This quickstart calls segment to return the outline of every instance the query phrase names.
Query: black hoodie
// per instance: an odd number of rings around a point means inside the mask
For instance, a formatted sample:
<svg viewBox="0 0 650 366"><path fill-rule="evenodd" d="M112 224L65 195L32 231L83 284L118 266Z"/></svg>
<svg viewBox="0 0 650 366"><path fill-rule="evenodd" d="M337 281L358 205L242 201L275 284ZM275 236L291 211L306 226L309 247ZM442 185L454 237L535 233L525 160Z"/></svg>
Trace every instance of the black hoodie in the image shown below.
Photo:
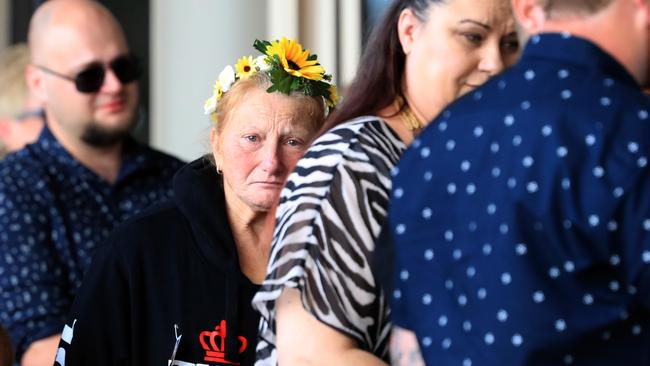
<svg viewBox="0 0 650 366"><path fill-rule="evenodd" d="M221 178L209 162L203 158L186 165L174 177L174 200L151 208L122 225L97 252L74 302L57 354L57 362L62 365L168 365L171 359L175 365L253 365L259 317L249 304L258 287L242 274L228 221Z"/></svg>

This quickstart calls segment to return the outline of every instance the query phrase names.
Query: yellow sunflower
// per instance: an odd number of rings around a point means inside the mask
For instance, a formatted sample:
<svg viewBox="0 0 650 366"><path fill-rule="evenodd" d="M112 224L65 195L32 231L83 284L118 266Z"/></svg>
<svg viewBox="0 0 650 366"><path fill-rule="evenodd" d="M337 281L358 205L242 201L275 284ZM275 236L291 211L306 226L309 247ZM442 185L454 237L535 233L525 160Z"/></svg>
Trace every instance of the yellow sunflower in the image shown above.
<svg viewBox="0 0 650 366"><path fill-rule="evenodd" d="M238 78L243 80L247 79L256 73L255 63L252 56L244 56L239 59L236 64L235 67Z"/></svg>
<svg viewBox="0 0 650 366"><path fill-rule="evenodd" d="M334 107L338 104L339 98L339 97L336 86L333 84L331 84L328 89L329 93L329 97L326 100L328 107Z"/></svg>
<svg viewBox="0 0 650 366"><path fill-rule="evenodd" d="M277 55L285 71L290 74L297 77L301 77L313 80L322 80L325 72L323 67L315 60L308 61L310 54L308 50L303 50L302 46L294 39L288 40L284 37L280 40L271 42L271 45L267 47L267 55L271 57Z"/></svg>
<svg viewBox="0 0 650 366"><path fill-rule="evenodd" d="M204 104L204 113L210 116L211 120L213 120L216 124L217 120L216 109L217 105L223 95L223 91L220 82L217 80L214 85L213 89L213 93L211 97L206 100Z"/></svg>
<svg viewBox="0 0 650 366"><path fill-rule="evenodd" d="M213 94L216 98L216 101L219 101L221 98L223 94L223 90L220 82L217 80L214 85L213 90Z"/></svg>
<svg viewBox="0 0 650 366"><path fill-rule="evenodd" d="M212 122L216 124L217 123L219 122L218 116L216 112L214 112L210 114L210 117L209 117Z"/></svg>

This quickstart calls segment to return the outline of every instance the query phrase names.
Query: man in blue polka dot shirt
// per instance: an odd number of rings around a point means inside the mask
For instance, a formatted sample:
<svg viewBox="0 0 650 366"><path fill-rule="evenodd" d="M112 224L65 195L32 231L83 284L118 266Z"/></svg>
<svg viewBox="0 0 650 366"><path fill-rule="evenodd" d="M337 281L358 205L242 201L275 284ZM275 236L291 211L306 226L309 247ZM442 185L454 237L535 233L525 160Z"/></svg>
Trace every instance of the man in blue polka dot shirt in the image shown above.
<svg viewBox="0 0 650 366"><path fill-rule="evenodd" d="M414 142L395 169L389 221L396 259L392 289L392 313L395 326L415 332L423 359L430 365L650 365L650 103L640 89L650 81L650 2L638 0L512 0L513 8L523 28L531 35L519 64L457 101L432 122Z"/></svg>
<svg viewBox="0 0 650 366"><path fill-rule="evenodd" d="M77 0L50 0L38 8L30 23L29 44L33 60L27 71L28 85L45 106L46 126L36 142L9 156L0 165L0 323L9 330L16 353L16 360L25 365L49 365L53 363L59 338L71 303L96 247L117 224L156 201L170 197L172 176L181 163L176 159L135 142L129 135L136 113L138 100L137 79L141 71L136 60L129 52L121 28L109 12L97 2Z"/></svg>

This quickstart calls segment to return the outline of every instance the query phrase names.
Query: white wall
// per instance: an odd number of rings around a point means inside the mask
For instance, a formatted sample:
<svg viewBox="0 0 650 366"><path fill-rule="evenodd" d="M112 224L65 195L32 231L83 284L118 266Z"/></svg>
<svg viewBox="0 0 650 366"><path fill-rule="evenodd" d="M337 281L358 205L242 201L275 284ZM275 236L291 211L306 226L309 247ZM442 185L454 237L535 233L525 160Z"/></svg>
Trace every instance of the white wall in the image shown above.
<svg viewBox="0 0 650 366"><path fill-rule="evenodd" d="M203 103L211 94L213 84L219 72L228 64L233 65L240 56L258 54L251 46L255 38L265 38L267 27L266 1L256 0L153 0L151 4L151 119L151 145L189 161L209 151L209 118L203 114Z"/></svg>
<svg viewBox="0 0 650 366"><path fill-rule="evenodd" d="M300 0L300 37L303 47L309 49L318 56L319 63L323 66L328 74L333 74L336 82L338 76L337 63L337 55L338 53L336 41L337 32L336 25L336 0Z"/></svg>
<svg viewBox="0 0 650 366"><path fill-rule="evenodd" d="M362 51L362 0L339 0L339 33L339 50L338 48L339 61L338 80L341 87L349 85L355 77Z"/></svg>
<svg viewBox="0 0 650 366"><path fill-rule="evenodd" d="M267 13L266 17L267 21L267 40L273 40L284 37L296 39L300 41L300 15L299 0L266 0L267 6Z"/></svg>

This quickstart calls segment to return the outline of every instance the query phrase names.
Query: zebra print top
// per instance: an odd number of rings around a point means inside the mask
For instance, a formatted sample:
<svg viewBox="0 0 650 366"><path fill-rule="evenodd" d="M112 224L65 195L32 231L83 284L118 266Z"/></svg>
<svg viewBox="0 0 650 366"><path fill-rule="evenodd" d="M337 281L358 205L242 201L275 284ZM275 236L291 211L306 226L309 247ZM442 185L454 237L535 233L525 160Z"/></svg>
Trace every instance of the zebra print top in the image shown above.
<svg viewBox="0 0 650 366"><path fill-rule="evenodd" d="M387 360L390 328L388 317L388 303L375 279L370 263L376 240L386 219L391 182L391 172L406 146L381 118L366 115L333 128L315 141L289 177L282 194L276 216L276 224L266 278L253 300L253 305L262 315L256 365L277 365L277 353L275 349L275 302L285 287L296 288L301 292L303 306L319 320L358 341L361 348Z"/></svg>

